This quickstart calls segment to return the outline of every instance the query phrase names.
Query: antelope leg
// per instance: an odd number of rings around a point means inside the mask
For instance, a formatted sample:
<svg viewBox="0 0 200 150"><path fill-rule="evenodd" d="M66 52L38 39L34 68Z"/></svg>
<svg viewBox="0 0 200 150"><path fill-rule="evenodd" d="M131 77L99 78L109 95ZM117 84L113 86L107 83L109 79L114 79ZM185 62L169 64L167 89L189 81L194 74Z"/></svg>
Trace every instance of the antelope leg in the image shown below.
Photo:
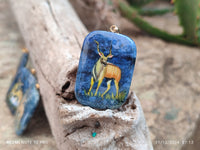
<svg viewBox="0 0 200 150"><path fill-rule="evenodd" d="M89 88L88 95L89 95L92 89L94 83L94 79L92 75L91 79L90 90Z"/></svg>
<svg viewBox="0 0 200 150"><path fill-rule="evenodd" d="M99 88L103 80L102 78L101 80L99 80L97 88L94 96L96 96Z"/></svg>
<svg viewBox="0 0 200 150"><path fill-rule="evenodd" d="M107 87L106 91L101 95L102 99L103 97L110 89L110 85L112 80L109 80L107 83Z"/></svg>
<svg viewBox="0 0 200 150"><path fill-rule="evenodd" d="M118 83L115 79L114 81L116 89L116 98L118 98L118 92L119 88Z"/></svg>

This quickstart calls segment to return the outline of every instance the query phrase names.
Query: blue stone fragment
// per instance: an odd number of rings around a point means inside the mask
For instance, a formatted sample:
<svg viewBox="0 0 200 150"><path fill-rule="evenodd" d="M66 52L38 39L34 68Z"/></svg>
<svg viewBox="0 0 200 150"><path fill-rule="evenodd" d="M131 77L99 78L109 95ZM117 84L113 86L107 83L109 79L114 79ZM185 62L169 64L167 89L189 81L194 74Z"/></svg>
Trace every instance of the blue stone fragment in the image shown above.
<svg viewBox="0 0 200 150"><path fill-rule="evenodd" d="M92 132L92 137L96 137L97 133L96 132Z"/></svg>
<svg viewBox="0 0 200 150"><path fill-rule="evenodd" d="M37 82L36 78L34 77L26 66L28 59L28 53L24 53L19 64L16 75L15 76L8 91L6 99L6 102L9 107L11 111L15 116L15 126L16 134L20 135L23 133L27 126L38 104L40 98L39 93L35 86Z"/></svg>
<svg viewBox="0 0 200 150"><path fill-rule="evenodd" d="M26 66L28 59L28 53L24 53L21 58L20 61L19 65L18 66L16 74L11 84L7 93L6 101L13 115L14 114L15 114L17 106L18 108L19 102L22 98L23 94L22 89L23 84L19 76L20 76L21 72L20 72L22 68L24 68Z"/></svg>
<svg viewBox="0 0 200 150"><path fill-rule="evenodd" d="M77 75L76 80L75 90L75 94L77 99L81 104L89 106L93 108L102 109L115 109L120 107L125 102L129 92L130 87L134 69L136 57L136 46L132 39L126 36L121 34L103 31L94 31L89 34L85 39L83 45L81 53Z"/></svg>
<svg viewBox="0 0 200 150"><path fill-rule="evenodd" d="M35 78L27 68L22 68L19 75L19 79L22 81L23 85L22 87L23 95L22 99L19 102L15 115L15 129L17 134L20 135L21 135L26 128L38 104L40 96L38 90L37 90L35 85L37 82Z"/></svg>
<svg viewBox="0 0 200 150"><path fill-rule="evenodd" d="M29 56L28 53L23 53L22 58L21 56L20 62L18 66L18 67L17 71L18 70L22 68L25 67L28 61Z"/></svg>

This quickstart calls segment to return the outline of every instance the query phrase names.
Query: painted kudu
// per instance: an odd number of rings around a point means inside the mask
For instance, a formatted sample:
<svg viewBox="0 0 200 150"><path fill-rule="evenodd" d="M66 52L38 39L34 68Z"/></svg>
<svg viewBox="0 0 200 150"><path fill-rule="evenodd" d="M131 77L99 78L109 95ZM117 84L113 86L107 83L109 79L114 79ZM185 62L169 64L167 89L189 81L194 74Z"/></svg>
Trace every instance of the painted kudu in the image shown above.
<svg viewBox="0 0 200 150"><path fill-rule="evenodd" d="M92 74L90 88L88 92L88 94L89 96L92 89L94 82L98 82L98 84L94 96L96 96L99 88L104 78L106 78L108 79L107 83L107 87L106 91L101 95L102 99L104 95L109 91L111 82L113 79L115 84L116 90L116 98L118 98L119 84L119 82L121 78L121 71L119 67L111 63L107 62L108 57L109 58L111 58L114 56L111 54L112 46L111 44L110 53L106 56L100 51L99 46L99 42L95 41L97 45L97 50L100 57L99 59L94 66L92 70Z"/></svg>

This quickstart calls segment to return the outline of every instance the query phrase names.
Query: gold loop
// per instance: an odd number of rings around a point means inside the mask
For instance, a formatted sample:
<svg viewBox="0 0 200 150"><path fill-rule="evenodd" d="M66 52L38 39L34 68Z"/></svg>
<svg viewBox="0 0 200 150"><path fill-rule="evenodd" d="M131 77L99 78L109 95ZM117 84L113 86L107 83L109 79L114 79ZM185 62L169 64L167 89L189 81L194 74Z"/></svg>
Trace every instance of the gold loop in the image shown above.
<svg viewBox="0 0 200 150"><path fill-rule="evenodd" d="M31 72L34 76L36 74L36 70L33 68L32 67Z"/></svg>
<svg viewBox="0 0 200 150"><path fill-rule="evenodd" d="M28 53L28 52L27 48L23 48L22 51L24 53Z"/></svg>
<svg viewBox="0 0 200 150"><path fill-rule="evenodd" d="M38 90L40 87L41 86L37 83L36 82L35 86Z"/></svg>
<svg viewBox="0 0 200 150"><path fill-rule="evenodd" d="M112 25L110 28L110 31L114 33L119 33L119 29L116 25Z"/></svg>

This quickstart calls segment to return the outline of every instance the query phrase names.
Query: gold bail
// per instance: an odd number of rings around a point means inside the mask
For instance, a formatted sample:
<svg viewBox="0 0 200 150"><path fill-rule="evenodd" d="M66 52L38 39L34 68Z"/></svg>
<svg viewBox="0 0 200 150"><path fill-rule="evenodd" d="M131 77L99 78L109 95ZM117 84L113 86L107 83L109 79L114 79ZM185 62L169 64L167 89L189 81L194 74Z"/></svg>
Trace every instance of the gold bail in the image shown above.
<svg viewBox="0 0 200 150"><path fill-rule="evenodd" d="M27 48L23 48L22 51L24 53L28 53L28 52Z"/></svg>
<svg viewBox="0 0 200 150"><path fill-rule="evenodd" d="M119 33L119 29L116 25L112 25L110 28L110 31L114 33Z"/></svg>

